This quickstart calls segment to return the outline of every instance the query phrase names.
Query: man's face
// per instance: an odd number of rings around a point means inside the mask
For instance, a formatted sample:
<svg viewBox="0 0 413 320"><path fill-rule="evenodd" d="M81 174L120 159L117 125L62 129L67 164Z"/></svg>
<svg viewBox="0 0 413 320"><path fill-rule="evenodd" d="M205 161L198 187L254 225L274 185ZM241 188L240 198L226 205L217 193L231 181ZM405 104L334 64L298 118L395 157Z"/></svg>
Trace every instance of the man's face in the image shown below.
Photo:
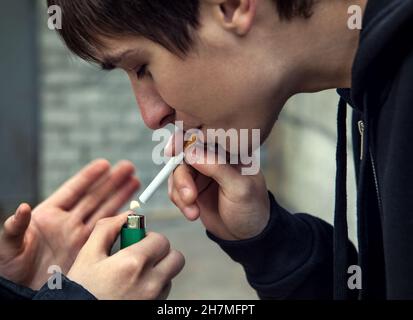
<svg viewBox="0 0 413 320"><path fill-rule="evenodd" d="M275 61L268 65L268 54L259 32L244 38L238 38L231 32L227 32L212 15L206 13L201 16L201 27L197 30L193 46L185 57L181 58L159 45L142 37L104 38L105 50L99 55L102 60L108 57L118 56L124 52L129 51L117 65L127 72L145 124L152 129L158 129L176 121L183 121L185 130L199 127L205 134L207 129L261 129L261 142L267 138L282 106L286 99L277 83L281 83L282 73L282 62L277 66ZM139 72L146 65L146 74ZM277 67L280 72L273 72Z"/></svg>

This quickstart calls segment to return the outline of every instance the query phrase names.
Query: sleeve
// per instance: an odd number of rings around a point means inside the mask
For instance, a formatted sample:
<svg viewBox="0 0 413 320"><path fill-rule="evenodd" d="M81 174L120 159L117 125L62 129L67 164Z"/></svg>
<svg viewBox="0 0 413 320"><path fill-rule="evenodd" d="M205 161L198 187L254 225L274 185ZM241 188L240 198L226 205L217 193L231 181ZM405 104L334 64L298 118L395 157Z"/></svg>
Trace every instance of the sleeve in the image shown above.
<svg viewBox="0 0 413 320"><path fill-rule="evenodd" d="M4 301L18 301L31 300L36 293L37 292L29 288L19 285L8 280L4 278L0 277L0 299Z"/></svg>
<svg viewBox="0 0 413 320"><path fill-rule="evenodd" d="M271 204L271 213L269 223L264 231L256 237L251 239L238 241L223 241L207 231L208 237L215 242L235 261L242 265L246 273L248 282L257 292L261 299L333 299L333 227L321 219L305 214L291 214L278 205L273 195L269 193Z"/></svg>
<svg viewBox="0 0 413 320"><path fill-rule="evenodd" d="M33 298L33 300L98 300L92 294L80 285L70 280L62 274L62 285L60 289L50 289L48 285L49 284L45 284L37 293Z"/></svg>
<svg viewBox="0 0 413 320"><path fill-rule="evenodd" d="M4 278L0 277L0 296L1 300L11 301L34 300L96 300L96 298L89 292L81 286L62 275L62 284L61 289L49 289L48 285L46 284L38 291L16 284Z"/></svg>

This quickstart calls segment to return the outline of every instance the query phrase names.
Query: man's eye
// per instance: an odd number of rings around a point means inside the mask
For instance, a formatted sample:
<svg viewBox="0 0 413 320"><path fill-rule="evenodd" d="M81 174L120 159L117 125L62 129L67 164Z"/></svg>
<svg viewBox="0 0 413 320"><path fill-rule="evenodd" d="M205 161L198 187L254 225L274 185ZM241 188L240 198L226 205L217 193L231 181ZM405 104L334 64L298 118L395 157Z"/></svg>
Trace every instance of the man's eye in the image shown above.
<svg viewBox="0 0 413 320"><path fill-rule="evenodd" d="M145 76L147 73L147 65L143 65L143 67L142 65L138 71L137 69L136 75L137 73L137 77L140 79L144 77L145 77Z"/></svg>

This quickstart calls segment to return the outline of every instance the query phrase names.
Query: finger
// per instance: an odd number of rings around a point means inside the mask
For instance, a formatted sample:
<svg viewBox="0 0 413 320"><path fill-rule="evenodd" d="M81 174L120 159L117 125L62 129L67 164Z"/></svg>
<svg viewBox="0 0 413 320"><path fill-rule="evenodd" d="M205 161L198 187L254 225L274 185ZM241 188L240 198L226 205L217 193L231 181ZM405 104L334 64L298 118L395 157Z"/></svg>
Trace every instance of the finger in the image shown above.
<svg viewBox="0 0 413 320"><path fill-rule="evenodd" d="M162 291L158 298L158 300L166 300L168 297L171 291L172 287L172 283L170 282L169 282Z"/></svg>
<svg viewBox="0 0 413 320"><path fill-rule="evenodd" d="M198 173L198 175L195 182L196 182L198 192L198 196L197 200L199 200L199 196L203 194L205 190L209 188L209 186L213 183L217 183L212 179L202 174Z"/></svg>
<svg viewBox="0 0 413 320"><path fill-rule="evenodd" d="M125 204L135 193L139 189L140 183L136 177L131 177L129 180L125 181L124 185L103 203L98 211L97 211L90 216L89 217L86 223L90 228L92 230L97 221L103 218L109 217L117 214L118 212Z"/></svg>
<svg viewBox="0 0 413 320"><path fill-rule="evenodd" d="M145 238L138 243L121 250L118 254L144 258L146 260L145 263L152 266L156 264L168 254L170 250L170 244L167 238L160 234L151 232L148 232Z"/></svg>
<svg viewBox="0 0 413 320"><path fill-rule="evenodd" d="M189 221L195 221L199 218L200 214L199 206L195 203L190 205L185 204L181 199L179 194L175 188L172 192L171 197L172 202L174 203L176 207L180 210Z"/></svg>
<svg viewBox="0 0 413 320"><path fill-rule="evenodd" d="M172 193L171 201L172 199L172 201L176 206L183 214L189 221L197 221L200 215L200 210L198 204L196 203L189 205L185 204L181 199L179 194L178 193L175 189Z"/></svg>
<svg viewBox="0 0 413 320"><path fill-rule="evenodd" d="M202 174L213 179L220 185L224 192L229 191L235 189L233 186L241 182L242 177L237 169L226 163L226 160L207 149L206 151L202 146L196 145L187 150L185 154L185 158L186 162L196 170Z"/></svg>
<svg viewBox="0 0 413 320"><path fill-rule="evenodd" d="M185 204L190 205L194 203L196 199L198 194L196 185L195 180L197 176L196 172L193 168L185 163L177 167L173 174L173 186L179 193L181 199Z"/></svg>
<svg viewBox="0 0 413 320"><path fill-rule="evenodd" d="M184 267L185 263L185 259L182 253L175 250L170 250L169 254L157 264L154 268L155 273L160 276L163 281L168 282L174 278L181 272Z"/></svg>
<svg viewBox="0 0 413 320"><path fill-rule="evenodd" d="M125 182L134 172L134 168L133 164L127 161L122 161L113 169L109 176L96 186L89 191L79 202L72 211L72 214L76 215L80 220L85 220L109 197L113 194L115 190Z"/></svg>
<svg viewBox="0 0 413 320"><path fill-rule="evenodd" d="M214 229L214 234L218 235L226 235L231 234L230 230L228 229L226 225L223 221L219 211L218 204L219 185L215 181L209 185L207 192L200 194L199 199L199 206L202 213L200 217L203 223L207 230ZM220 238L225 238L222 236L220 236Z"/></svg>
<svg viewBox="0 0 413 320"><path fill-rule="evenodd" d="M83 249L89 252L93 255L96 255L96 260L102 259L109 256L111 249L119 234L123 225L125 224L127 220L128 212L109 218L105 218L98 221Z"/></svg>
<svg viewBox="0 0 413 320"><path fill-rule="evenodd" d="M171 200L175 205L184 215L189 221L194 221L198 219L200 214L200 211L198 206L194 201L192 204L188 204L182 200L182 195L174 185L174 177L175 176L171 175L168 181L168 194Z"/></svg>
<svg viewBox="0 0 413 320"><path fill-rule="evenodd" d="M17 209L15 214L7 219L4 225L3 233L4 239L8 241L12 241L17 246L21 245L24 239L25 233L30 223L31 217L31 207L27 204L21 204Z"/></svg>
<svg viewBox="0 0 413 320"><path fill-rule="evenodd" d="M108 172L110 168L110 163L106 160L100 159L92 162L64 184L50 197L48 198L47 203L53 206L61 207L62 209L67 210L71 209L77 202L98 179Z"/></svg>

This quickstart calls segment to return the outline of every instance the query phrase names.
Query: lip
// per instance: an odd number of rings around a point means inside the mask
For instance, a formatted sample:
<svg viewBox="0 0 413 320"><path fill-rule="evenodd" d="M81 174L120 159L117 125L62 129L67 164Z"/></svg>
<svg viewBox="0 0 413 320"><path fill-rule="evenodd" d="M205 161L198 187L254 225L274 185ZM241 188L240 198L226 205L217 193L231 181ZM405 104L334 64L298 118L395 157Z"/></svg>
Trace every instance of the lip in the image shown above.
<svg viewBox="0 0 413 320"><path fill-rule="evenodd" d="M200 133L197 138L198 143L203 144L205 143L206 133L207 128L203 126L199 126L199 127L188 129L191 130L198 130ZM186 133L188 130L185 131L185 132Z"/></svg>
<svg viewBox="0 0 413 320"><path fill-rule="evenodd" d="M193 129L197 130L201 130L203 126L202 125L197 127L194 127L190 126L192 127L186 126L184 124L183 128L183 132L185 133L190 130L195 130Z"/></svg>
<svg viewBox="0 0 413 320"><path fill-rule="evenodd" d="M197 127L193 127L185 126L184 124L182 132L180 129L174 133L169 141L171 142L173 138L178 139L183 139L186 133L190 130L201 130L202 134L203 133L202 129L203 127L202 125ZM203 143L203 138L201 134L201 136L199 140L198 138L197 142ZM168 152L168 156L176 155L176 149L173 154ZM167 149L169 145L169 142L168 145L165 149ZM185 145L185 141L183 141L184 143ZM171 149L172 151L172 148Z"/></svg>

